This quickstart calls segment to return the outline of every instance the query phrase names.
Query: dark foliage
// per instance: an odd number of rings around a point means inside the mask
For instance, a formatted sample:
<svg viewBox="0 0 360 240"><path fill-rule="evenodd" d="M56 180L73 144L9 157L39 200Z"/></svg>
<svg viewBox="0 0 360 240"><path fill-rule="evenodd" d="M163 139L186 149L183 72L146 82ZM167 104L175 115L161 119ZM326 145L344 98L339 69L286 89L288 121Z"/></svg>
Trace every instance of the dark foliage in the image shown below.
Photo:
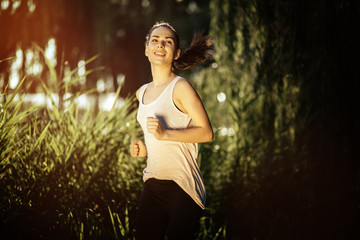
<svg viewBox="0 0 360 240"><path fill-rule="evenodd" d="M243 153L230 152L234 158L232 175L224 195L225 215L228 239L356 239L360 237L357 227L360 222L359 199L360 176L358 143L360 115L357 106L360 90L357 71L360 38L356 24L360 19L360 4L355 1L337 0L329 1L263 0L253 1L226 1L214 0L212 9L214 20L211 26L217 38L226 48L218 48L219 55L215 59L219 65L219 73L222 64L234 64L233 69L241 68L239 74L230 73L242 82L241 76L251 71L248 66L256 64L257 68L254 84L255 103L262 101L259 116L254 113L233 104L238 122L245 121L257 129L236 132L234 139L253 139L248 148L250 156L255 156L257 165L251 175L244 177ZM230 102L235 100L243 89L237 82L233 80ZM294 119L287 120L289 112L285 106L293 103L295 98ZM295 94L285 95L289 86L295 86L299 91ZM254 55L255 47L262 49L258 64ZM294 141L287 137L290 132L293 127ZM260 32L257 43L254 27ZM242 44L242 52L236 50L237 44ZM228 81L232 78L229 74L222 78ZM245 110L248 118L240 117ZM257 128L253 120L260 121ZM242 34L241 38L237 35L240 30Z"/></svg>

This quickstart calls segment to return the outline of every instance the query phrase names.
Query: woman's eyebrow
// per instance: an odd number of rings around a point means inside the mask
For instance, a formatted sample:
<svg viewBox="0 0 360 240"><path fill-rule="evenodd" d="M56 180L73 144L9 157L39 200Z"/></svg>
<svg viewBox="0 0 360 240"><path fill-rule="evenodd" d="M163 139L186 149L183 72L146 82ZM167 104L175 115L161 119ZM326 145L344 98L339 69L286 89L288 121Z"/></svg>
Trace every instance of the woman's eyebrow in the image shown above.
<svg viewBox="0 0 360 240"><path fill-rule="evenodd" d="M156 35L152 35L151 38L160 38L160 36ZM176 40L172 37L165 37L165 39L172 39L174 41Z"/></svg>

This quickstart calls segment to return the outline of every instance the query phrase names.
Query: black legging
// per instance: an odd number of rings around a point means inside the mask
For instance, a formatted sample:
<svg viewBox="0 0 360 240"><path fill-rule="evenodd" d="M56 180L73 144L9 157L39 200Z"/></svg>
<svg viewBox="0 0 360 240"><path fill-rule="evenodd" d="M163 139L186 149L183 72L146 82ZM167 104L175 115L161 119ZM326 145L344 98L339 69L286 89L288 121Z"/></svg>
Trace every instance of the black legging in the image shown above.
<svg viewBox="0 0 360 240"><path fill-rule="evenodd" d="M166 180L159 180L152 178L145 182L143 191L140 200L136 223L136 233L135 235L137 240L160 240L164 239L165 234L171 240L179 239L184 240L190 240L195 238L199 227L199 220L202 210L193 200L190 196L181 189L174 181Z"/></svg>

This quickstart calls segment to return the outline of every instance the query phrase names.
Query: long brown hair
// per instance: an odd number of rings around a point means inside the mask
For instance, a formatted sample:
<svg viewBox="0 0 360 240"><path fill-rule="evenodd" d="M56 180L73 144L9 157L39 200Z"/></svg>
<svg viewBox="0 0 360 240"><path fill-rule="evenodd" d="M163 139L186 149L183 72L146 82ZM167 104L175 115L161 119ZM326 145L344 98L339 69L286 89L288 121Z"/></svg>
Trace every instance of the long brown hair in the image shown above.
<svg viewBox="0 0 360 240"><path fill-rule="evenodd" d="M212 44L213 37L206 35L204 37L203 32L195 33L189 47L184 50L181 49L180 38L176 31L170 24L166 22L161 21L157 22L152 26L147 35L145 44L147 45L150 37L153 31L157 28L162 27L166 27L172 31L175 37L175 52L179 49L182 51L179 58L173 61L172 66L173 71L183 71L188 69L194 66L203 64L207 62L212 59L213 42Z"/></svg>

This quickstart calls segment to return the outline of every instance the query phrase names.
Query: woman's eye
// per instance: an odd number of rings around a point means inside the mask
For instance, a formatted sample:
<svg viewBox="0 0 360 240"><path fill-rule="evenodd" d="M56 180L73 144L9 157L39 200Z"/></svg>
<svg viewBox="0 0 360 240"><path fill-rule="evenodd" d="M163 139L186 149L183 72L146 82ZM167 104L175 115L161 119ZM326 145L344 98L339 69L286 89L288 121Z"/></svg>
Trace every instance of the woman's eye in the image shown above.
<svg viewBox="0 0 360 240"><path fill-rule="evenodd" d="M151 43L152 42L157 42L157 39L152 39Z"/></svg>

